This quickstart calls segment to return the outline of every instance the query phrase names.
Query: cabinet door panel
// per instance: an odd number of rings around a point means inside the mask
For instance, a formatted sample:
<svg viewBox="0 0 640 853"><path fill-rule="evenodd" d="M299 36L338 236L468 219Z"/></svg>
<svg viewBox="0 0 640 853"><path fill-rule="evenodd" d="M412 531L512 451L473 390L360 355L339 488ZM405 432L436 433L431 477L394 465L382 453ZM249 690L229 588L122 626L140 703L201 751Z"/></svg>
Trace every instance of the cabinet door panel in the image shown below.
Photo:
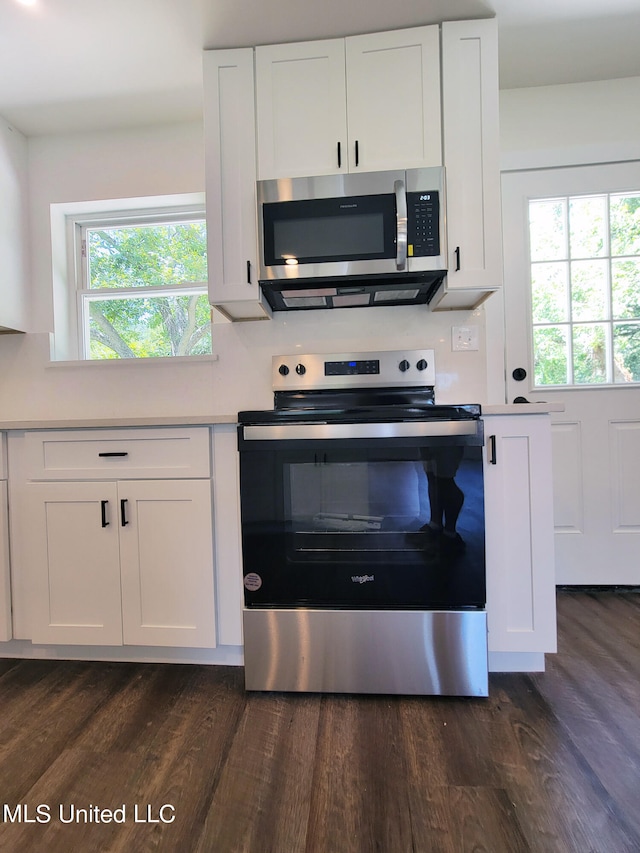
<svg viewBox="0 0 640 853"><path fill-rule="evenodd" d="M337 173L346 170L346 114L344 40L336 39L308 43L262 46L256 48L256 104L258 139L258 179L265 179ZM338 165L338 142L341 147L341 166Z"/></svg>
<svg viewBox="0 0 640 853"><path fill-rule="evenodd" d="M257 279L256 198L256 169L253 49L205 51L203 60L204 82L204 105L208 259L209 299L212 305L220 307L231 318L258 318L266 316Z"/></svg>
<svg viewBox="0 0 640 853"><path fill-rule="evenodd" d="M349 143L349 170L366 171L441 166L441 127L439 30L438 25L346 38L347 104ZM359 163L355 163L355 144L357 140Z"/></svg>
<svg viewBox="0 0 640 853"><path fill-rule="evenodd" d="M211 481L141 481L119 484L119 501L126 501L124 508L126 525L120 527L120 540L124 642L129 645L161 645L181 647L215 647L215 627L211 498Z"/></svg>
<svg viewBox="0 0 640 853"><path fill-rule="evenodd" d="M9 528L8 511L7 482L0 479L0 642L12 639L11 596L9 559L9 545L8 532ZM2 449L0 445L0 454Z"/></svg>
<svg viewBox="0 0 640 853"><path fill-rule="evenodd" d="M49 484L28 484L26 492L26 505L33 523L29 540L26 544L27 560L33 567L33 611L32 640L39 643L121 645L122 641L116 488L114 483L53 483Z"/></svg>
<svg viewBox="0 0 640 853"><path fill-rule="evenodd" d="M449 22L442 25L442 69L444 164L447 170L447 200L449 257L447 287L451 291L461 289L478 291L478 300L501 284L501 251L500 216L497 29L495 20ZM470 297L459 305L452 296L448 307L472 307L475 301Z"/></svg>
<svg viewBox="0 0 640 853"><path fill-rule="evenodd" d="M495 463L485 465L486 543L489 650L493 652L556 652L555 583L552 499L550 419L546 416L485 417L485 434L495 441Z"/></svg>

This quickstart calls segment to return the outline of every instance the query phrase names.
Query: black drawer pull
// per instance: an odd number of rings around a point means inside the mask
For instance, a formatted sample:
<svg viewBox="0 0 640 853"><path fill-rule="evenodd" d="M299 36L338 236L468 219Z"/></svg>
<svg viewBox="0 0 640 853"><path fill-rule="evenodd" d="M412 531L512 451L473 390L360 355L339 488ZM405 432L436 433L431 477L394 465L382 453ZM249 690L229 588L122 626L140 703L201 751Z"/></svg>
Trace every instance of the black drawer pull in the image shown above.
<svg viewBox="0 0 640 853"><path fill-rule="evenodd" d="M102 529L109 525L109 521L107 521L106 514L106 510L108 502L107 500L101 500L101 523Z"/></svg>
<svg viewBox="0 0 640 853"><path fill-rule="evenodd" d="M126 517L126 509L127 499L121 499L120 503L121 505L121 525L124 527L129 523Z"/></svg>
<svg viewBox="0 0 640 853"><path fill-rule="evenodd" d="M112 457L124 457L128 456L128 452L98 452L98 456L103 458Z"/></svg>

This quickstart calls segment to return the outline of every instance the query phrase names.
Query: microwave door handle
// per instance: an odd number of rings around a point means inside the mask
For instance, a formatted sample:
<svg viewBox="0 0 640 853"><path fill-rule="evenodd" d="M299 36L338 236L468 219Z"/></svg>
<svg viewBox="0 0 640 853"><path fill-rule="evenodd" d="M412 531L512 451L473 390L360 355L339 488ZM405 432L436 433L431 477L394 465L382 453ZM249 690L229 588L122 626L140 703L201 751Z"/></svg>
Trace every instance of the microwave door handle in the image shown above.
<svg viewBox="0 0 640 853"><path fill-rule="evenodd" d="M394 183L394 188L396 199L396 216L397 234L396 245L397 249L396 258L396 266L398 270L402 270L406 268L407 254L407 203L406 192L404 182L397 179Z"/></svg>

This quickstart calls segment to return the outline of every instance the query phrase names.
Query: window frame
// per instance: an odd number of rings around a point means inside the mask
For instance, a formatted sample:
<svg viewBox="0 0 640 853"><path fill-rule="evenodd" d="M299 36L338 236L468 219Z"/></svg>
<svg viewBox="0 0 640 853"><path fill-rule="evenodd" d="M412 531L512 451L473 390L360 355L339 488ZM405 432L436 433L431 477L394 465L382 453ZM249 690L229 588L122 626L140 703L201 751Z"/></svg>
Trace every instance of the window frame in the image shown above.
<svg viewBox="0 0 640 853"><path fill-rule="evenodd" d="M640 255L613 255L611 244L611 197L625 196L640 197L640 186L636 189L611 188L604 190L588 190L566 194L557 194L527 197L527 224L526 240L528 276L527 291L528 334L530 343L531 391L542 392L549 390L592 390L600 388L627 388L640 386L640 379L624 382L615 382L616 367L614 339L614 328L616 323L640 324L640 316L626 320L615 315L613 309L613 265L615 261L636 258L640 261ZM607 317L591 320L573 320L572 267L573 263L597 260L606 262L606 289ZM606 215L605 246L601 255L586 257L573 257L571 251L571 204L574 200L594 198L604 197ZM535 322L534 317L534 277L533 273L535 266L545 263L564 263L567 268L567 320L554 322ZM533 259L531 240L531 205L542 202L563 202L565 206L564 223L566 228L565 241L566 257L555 259ZM606 379L602 382L576 382L575 375L574 331L577 327L604 326L607 360L605 365ZM559 384L540 384L536 382L536 329L560 327L566 329L567 382Z"/></svg>
<svg viewBox="0 0 640 853"><path fill-rule="evenodd" d="M206 213L204 201L186 204L161 203L144 206L128 207L125 202L121 207L116 204L110 209L101 209L104 203L96 203L96 211L66 213L67 248L70 296L73 304L71 333L75 339L75 349L78 362L95 364L110 363L154 363L167 359L172 362L178 359L192 360L212 357L212 353L194 355L144 356L131 359L102 359L90 358L89 311L84 309L90 299L108 295L112 299L133 297L143 295L148 297L196 294L208 295L208 281L184 282L172 285L112 288L89 288L89 254L87 250L87 232L92 229L155 225L202 221L206 224Z"/></svg>

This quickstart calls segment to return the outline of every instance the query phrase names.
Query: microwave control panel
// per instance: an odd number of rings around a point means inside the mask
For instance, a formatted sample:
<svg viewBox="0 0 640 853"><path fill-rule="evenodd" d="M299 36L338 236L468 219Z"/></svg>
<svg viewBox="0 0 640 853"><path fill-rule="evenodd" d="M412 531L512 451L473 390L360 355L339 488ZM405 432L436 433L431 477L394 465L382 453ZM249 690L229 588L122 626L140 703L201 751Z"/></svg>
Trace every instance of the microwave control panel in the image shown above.
<svg viewBox="0 0 640 853"><path fill-rule="evenodd" d="M417 257L436 256L440 254L439 216L439 191L425 191L423 192L407 192L408 221L407 226L407 253L409 257Z"/></svg>

